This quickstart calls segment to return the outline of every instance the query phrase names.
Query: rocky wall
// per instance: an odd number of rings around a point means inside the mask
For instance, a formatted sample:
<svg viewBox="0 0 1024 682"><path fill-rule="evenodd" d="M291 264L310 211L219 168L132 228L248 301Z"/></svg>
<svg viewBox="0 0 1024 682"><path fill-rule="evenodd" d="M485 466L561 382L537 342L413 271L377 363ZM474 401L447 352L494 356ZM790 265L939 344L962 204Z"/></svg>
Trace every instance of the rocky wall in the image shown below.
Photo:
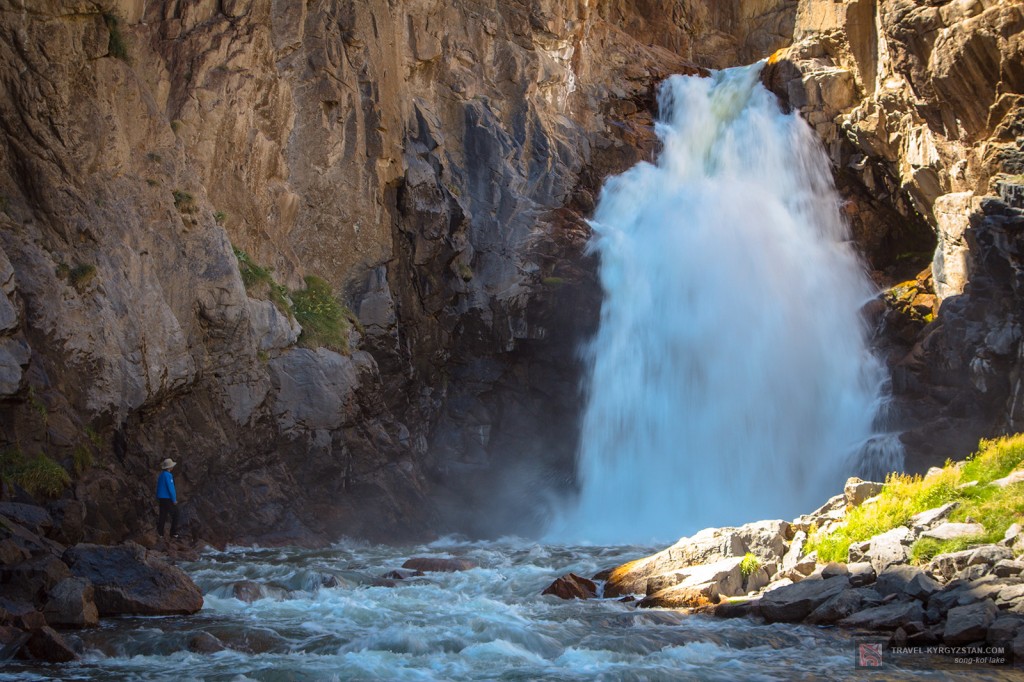
<svg viewBox="0 0 1024 682"><path fill-rule="evenodd" d="M152 536L151 491L158 461L171 456L191 531L213 541L323 543L344 534L391 539L452 529L491 534L536 526L538 503L549 490L572 485L580 370L575 349L595 324L599 300L593 261L581 255L590 232L585 222L603 178L653 154L653 88L666 74L757 59L790 42L797 4L793 0L715 2L512 2L208 0L1 0L0 5L0 283L0 439L5 456L45 454L72 474L65 493L86 503L86 539L105 542ZM347 354L298 344L301 328L262 288L244 287L234 249L242 250L289 290L299 289L308 274L325 278L356 317Z"/></svg>

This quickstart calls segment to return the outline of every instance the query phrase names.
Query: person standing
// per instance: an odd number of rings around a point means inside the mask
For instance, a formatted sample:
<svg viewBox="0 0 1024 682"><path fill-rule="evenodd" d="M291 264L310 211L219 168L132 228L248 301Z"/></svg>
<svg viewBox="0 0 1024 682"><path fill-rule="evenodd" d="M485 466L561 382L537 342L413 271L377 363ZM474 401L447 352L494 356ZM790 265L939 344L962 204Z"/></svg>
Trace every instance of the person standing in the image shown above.
<svg viewBox="0 0 1024 682"><path fill-rule="evenodd" d="M157 528L159 538L163 539L165 523L169 516L171 522L170 534L172 538L178 538L178 526L179 518L175 485L171 469L177 464L172 459L168 458L161 463L162 470L158 477L156 495L159 506L159 512Z"/></svg>

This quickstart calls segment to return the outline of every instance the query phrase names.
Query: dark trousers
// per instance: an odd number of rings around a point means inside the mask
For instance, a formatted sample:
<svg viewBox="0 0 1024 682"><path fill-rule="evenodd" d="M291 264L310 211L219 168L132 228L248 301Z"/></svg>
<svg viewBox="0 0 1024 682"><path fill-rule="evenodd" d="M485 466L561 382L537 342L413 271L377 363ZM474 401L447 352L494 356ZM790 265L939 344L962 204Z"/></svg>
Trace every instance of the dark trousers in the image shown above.
<svg viewBox="0 0 1024 682"><path fill-rule="evenodd" d="M170 534L173 536L177 535L178 531L179 514L177 506L172 500L164 498L158 498L159 508L159 513L157 525L158 536L162 538L164 534L165 523L169 515L171 522Z"/></svg>

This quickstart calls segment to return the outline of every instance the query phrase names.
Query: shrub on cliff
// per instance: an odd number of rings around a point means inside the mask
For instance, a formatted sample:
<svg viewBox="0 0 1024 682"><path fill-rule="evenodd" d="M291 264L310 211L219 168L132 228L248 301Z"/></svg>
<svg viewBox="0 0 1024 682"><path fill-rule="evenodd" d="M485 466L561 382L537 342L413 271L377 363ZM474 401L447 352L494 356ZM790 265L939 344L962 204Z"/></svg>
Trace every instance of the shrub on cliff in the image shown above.
<svg viewBox="0 0 1024 682"><path fill-rule="evenodd" d="M995 542L1001 539L1007 528L1024 514L1024 482L1004 486L988 485L994 481L1004 477L1024 462L1024 433L991 441L981 440L978 451L963 463L948 462L941 471L927 477L891 473L878 499L850 510L845 525L827 534L812 533L807 551L816 550L821 561L846 561L850 545L908 523L912 515L955 501L959 505L950 515L950 521L965 521L969 518L983 526L985 534L942 541L922 537L912 548L912 557L917 562L925 562L937 554L961 549L974 544Z"/></svg>
<svg viewBox="0 0 1024 682"><path fill-rule="evenodd" d="M311 348L324 347L343 353L349 353L348 342L349 323L347 311L336 299L329 284L321 278L314 276L305 277L306 289L293 291L291 295L295 317L303 329L299 339L300 345Z"/></svg>
<svg viewBox="0 0 1024 682"><path fill-rule="evenodd" d="M239 270L242 280L247 292L250 296L267 299L273 302L278 309L290 318L293 317L292 305L286 287L278 283L273 277L271 271L256 264L246 252L236 247L232 247L238 262Z"/></svg>
<svg viewBox="0 0 1024 682"><path fill-rule="evenodd" d="M64 468L42 453L32 456L24 454L18 447L12 447L0 453L0 480L18 485L33 496L57 497L70 482L70 476Z"/></svg>

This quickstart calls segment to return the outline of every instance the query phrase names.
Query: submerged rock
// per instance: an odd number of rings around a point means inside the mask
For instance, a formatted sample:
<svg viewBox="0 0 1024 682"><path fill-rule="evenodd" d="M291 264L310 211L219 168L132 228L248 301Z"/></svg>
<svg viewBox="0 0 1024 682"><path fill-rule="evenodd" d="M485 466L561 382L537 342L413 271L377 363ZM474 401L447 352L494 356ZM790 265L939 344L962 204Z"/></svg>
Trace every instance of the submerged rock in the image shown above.
<svg viewBox="0 0 1024 682"><path fill-rule="evenodd" d="M468 559L450 558L439 558L415 557L409 559L403 563L402 568L412 569L417 571L428 572L456 572L469 570L478 567L478 564Z"/></svg>
<svg viewBox="0 0 1024 682"><path fill-rule="evenodd" d="M586 578L570 573L557 579L542 592L542 595L553 595L563 599L587 599L597 597L597 587L594 582Z"/></svg>

